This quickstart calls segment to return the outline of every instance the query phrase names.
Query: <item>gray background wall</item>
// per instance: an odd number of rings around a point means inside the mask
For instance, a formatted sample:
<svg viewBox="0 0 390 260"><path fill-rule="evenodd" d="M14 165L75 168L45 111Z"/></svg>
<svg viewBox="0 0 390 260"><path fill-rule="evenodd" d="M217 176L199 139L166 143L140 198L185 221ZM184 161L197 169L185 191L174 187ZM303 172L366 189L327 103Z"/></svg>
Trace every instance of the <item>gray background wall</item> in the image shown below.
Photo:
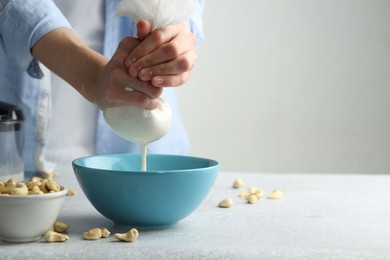
<svg viewBox="0 0 390 260"><path fill-rule="evenodd" d="M199 58L191 79L186 85L178 89L183 118L192 142L192 155L215 158L221 162L223 171L292 172L390 172L390 0L246 0L240 1L226 0L220 1L206 0L204 23L206 39L198 48Z"/></svg>

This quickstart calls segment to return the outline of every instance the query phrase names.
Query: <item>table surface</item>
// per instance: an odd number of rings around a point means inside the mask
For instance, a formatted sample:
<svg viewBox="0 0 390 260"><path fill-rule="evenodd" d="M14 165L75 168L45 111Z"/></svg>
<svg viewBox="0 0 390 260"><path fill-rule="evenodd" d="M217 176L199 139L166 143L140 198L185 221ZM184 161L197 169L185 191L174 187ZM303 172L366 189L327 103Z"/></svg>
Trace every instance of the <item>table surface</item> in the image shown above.
<svg viewBox="0 0 390 260"><path fill-rule="evenodd" d="M137 241L130 243L118 242L112 235L108 238L95 241L83 240L82 233L94 227L106 227L113 233L126 232L129 228L115 226L112 222L101 215L94 209L83 194L69 165L64 165L59 169L60 176L56 179L62 184L77 191L76 196L66 198L58 219L71 225L68 233L70 240L64 243L45 243L44 239L31 243L10 243L0 242L0 259L18 259L36 257L40 259L179 259L390 259L390 175L366 174L315 174L283 173L258 173L220 172L213 188L207 198L195 212L171 228L155 230L141 230ZM275 188L280 188L286 195L282 200L271 200L263 198L256 204L250 204L238 197L239 193L250 186L260 187L267 195ZM234 207L226 209L217 207L218 201L231 196L234 202ZM242 178L246 183L245 187L238 190L231 187L235 178Z"/></svg>

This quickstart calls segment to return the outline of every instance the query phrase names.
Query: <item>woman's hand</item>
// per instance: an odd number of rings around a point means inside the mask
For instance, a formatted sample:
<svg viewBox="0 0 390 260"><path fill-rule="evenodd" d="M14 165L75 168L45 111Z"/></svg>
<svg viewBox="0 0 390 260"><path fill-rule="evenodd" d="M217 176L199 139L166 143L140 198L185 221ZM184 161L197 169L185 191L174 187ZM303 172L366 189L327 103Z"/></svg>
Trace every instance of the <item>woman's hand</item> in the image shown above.
<svg viewBox="0 0 390 260"><path fill-rule="evenodd" d="M124 64L127 56L136 48L140 41L134 38L126 37L120 43L116 51L111 59L107 64L102 72L100 77L97 83L95 101L99 108L103 109L107 107L126 105L130 104L140 106L147 109L153 109L157 107L159 103L158 99L162 93L162 88L158 88L154 86L149 82L141 81L140 79L129 76L127 69Z"/></svg>
<svg viewBox="0 0 390 260"><path fill-rule="evenodd" d="M127 37L122 40L111 60L107 60L104 56L87 47L70 29L64 28L59 28L50 32L43 37L33 46L32 51L33 56L42 62L48 68L65 80L79 92L85 98L96 105L101 109L112 106L129 105L135 105L143 107L147 109L153 109L157 107L159 103L158 97L162 94L162 88L155 87L151 83L132 77L128 73L128 69L125 65L126 58L137 46L141 42L137 39Z"/></svg>
<svg viewBox="0 0 390 260"><path fill-rule="evenodd" d="M137 25L138 33L138 38L143 41L128 55L125 63L129 70L129 74L133 77L137 77L146 82L150 81L152 85L156 87L177 86L183 84L189 79L191 71L197 59L197 55L195 50L196 42L196 37L189 29L185 22L157 29L151 32L151 24L144 20L140 20Z"/></svg>

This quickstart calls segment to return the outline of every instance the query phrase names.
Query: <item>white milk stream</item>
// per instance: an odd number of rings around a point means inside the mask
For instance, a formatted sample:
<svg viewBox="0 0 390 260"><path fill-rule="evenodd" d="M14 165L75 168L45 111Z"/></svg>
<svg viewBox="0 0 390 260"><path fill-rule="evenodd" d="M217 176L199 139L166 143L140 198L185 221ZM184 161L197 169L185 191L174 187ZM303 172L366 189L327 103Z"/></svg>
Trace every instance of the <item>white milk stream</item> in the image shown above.
<svg viewBox="0 0 390 260"><path fill-rule="evenodd" d="M146 159L147 149L147 145L163 137L167 133L171 126L172 120L172 112L169 104L162 99L160 99L160 105L155 109L149 110L136 106L125 106L108 108L103 111L104 118L116 134L127 140L140 144L142 148L142 171L146 171L147 165Z"/></svg>

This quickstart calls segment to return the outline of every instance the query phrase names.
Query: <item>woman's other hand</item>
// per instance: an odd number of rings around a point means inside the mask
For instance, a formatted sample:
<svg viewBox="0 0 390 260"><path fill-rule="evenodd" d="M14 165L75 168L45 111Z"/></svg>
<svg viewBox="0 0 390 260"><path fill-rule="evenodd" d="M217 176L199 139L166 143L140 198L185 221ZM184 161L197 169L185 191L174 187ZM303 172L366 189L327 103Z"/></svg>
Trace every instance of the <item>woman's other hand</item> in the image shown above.
<svg viewBox="0 0 390 260"><path fill-rule="evenodd" d="M157 87L178 86L184 83L189 79L191 71L197 59L197 55L195 50L196 42L196 37L189 29L186 23L184 22L151 31L151 24L144 20L140 20L137 25L138 33L138 38L142 41L131 53L127 58L125 63L128 68L128 72L132 77L136 77L146 82L150 81L152 85Z"/></svg>

